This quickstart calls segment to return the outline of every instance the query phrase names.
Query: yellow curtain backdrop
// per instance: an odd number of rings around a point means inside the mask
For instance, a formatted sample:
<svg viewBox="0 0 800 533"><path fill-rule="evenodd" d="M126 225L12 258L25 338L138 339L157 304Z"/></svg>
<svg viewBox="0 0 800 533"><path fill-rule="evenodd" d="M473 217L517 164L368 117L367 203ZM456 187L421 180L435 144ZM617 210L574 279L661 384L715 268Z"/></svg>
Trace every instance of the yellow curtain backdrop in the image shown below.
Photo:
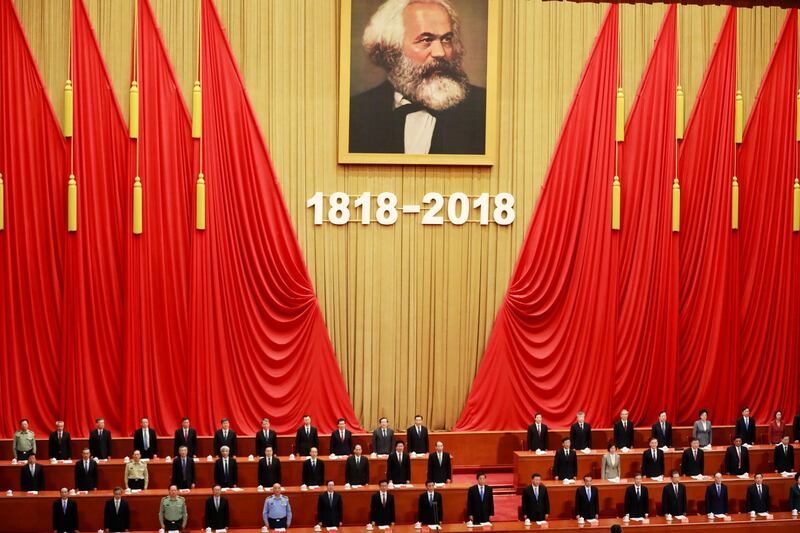
<svg viewBox="0 0 800 533"><path fill-rule="evenodd" d="M388 416L396 427L405 427L417 412L425 416L430 428L450 428L457 419L478 366L534 208L553 149L580 74L607 5L531 0L501 0L499 30L499 158L494 168L339 166L336 161L339 0L216 0L278 174L355 409L364 427L375 427L379 416ZM315 226L305 201L316 192L394 192L402 203L417 203L426 192L481 194L508 191L516 197L517 220L511 227L452 226L422 227L419 218L402 217L395 226ZM68 0L15 0L55 108L61 110L67 68ZM679 8L680 79L685 91L688 117L726 9L718 6ZM785 14L785 9L740 9L738 76L748 114ZM120 102L127 102L131 62L132 0L86 0ZM627 106L631 105L666 6L662 5L621 6L622 74ZM196 62L196 2L185 0L151 0L185 96L190 97Z"/></svg>

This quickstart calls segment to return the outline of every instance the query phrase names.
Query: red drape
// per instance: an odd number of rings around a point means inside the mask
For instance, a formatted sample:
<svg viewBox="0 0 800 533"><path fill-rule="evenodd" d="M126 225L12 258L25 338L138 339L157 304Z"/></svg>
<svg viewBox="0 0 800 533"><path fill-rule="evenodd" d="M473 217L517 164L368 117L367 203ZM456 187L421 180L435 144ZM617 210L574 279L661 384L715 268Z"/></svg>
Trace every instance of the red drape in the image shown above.
<svg viewBox="0 0 800 533"><path fill-rule="evenodd" d="M187 414L188 372L188 308L192 226L193 174L192 167L193 151L190 119L148 0L137 0L138 26L134 61L137 66L134 75L139 87L139 109L138 170L143 186L143 233L135 236L130 229L131 217L125 218L128 254L125 294L125 375L137 375L138 379L124 381L123 420L127 433L137 426L139 417L147 415L157 432L171 432L180 425L180 419ZM131 172L127 183L130 190L136 171L136 143L133 144ZM132 213L129 201L127 213Z"/></svg>
<svg viewBox="0 0 800 533"><path fill-rule="evenodd" d="M611 228L611 186L614 174L614 121L616 100L618 36L618 6L612 5L601 28L569 111L507 293L499 312L483 359L456 430L525 428L536 411L541 411L550 423L563 426L582 408L590 421L607 419L614 385L613 368L608 363L613 354L616 304L614 299L616 274L613 267L614 246Z"/></svg>
<svg viewBox="0 0 800 533"><path fill-rule="evenodd" d="M59 386L63 260L66 225L66 146L11 0L0 0L0 137L0 172L3 176L5 197L5 230L0 232L0 435L12 435L20 418L27 417L35 427L50 426L59 412L57 391Z"/></svg>
<svg viewBox="0 0 800 533"><path fill-rule="evenodd" d="M677 422L685 423L696 420L698 408L709 408L711 420L720 423L730 422L736 413L737 293L736 234L731 228L731 194L734 171L734 136L736 76L736 9L731 8L724 22L695 104L679 153L679 170L681 194L679 348Z"/></svg>
<svg viewBox="0 0 800 533"><path fill-rule="evenodd" d="M797 144L795 140L797 75L797 9L789 12L749 118L737 163L740 186L740 253L738 259L740 274L740 362L738 366L739 402L750 404L759 422L770 421L775 409L782 409L787 417L794 413L799 399L798 383L800 379L800 297L800 242L797 234L792 232L792 185L794 180Z"/></svg>
<svg viewBox="0 0 800 533"><path fill-rule="evenodd" d="M192 250L190 348L192 373L189 382L190 411L201 433L211 432L220 417L230 416L234 427L249 433L259 429L262 416L269 416L276 430L285 432L297 428L304 412L310 413L319 429L330 432L339 416L346 418L350 428L359 428L280 188L240 75L213 1L202 1L202 54L201 76L203 104L202 166L206 182L206 231L195 232Z"/></svg>
<svg viewBox="0 0 800 533"><path fill-rule="evenodd" d="M630 417L636 423L655 420L661 408L673 414L676 390L678 234L672 232L672 186L676 170L675 109L676 73L676 6L670 6L667 12L629 116L624 142L620 150L621 199L622 229L620 236L618 315L614 365L613 414L624 408L631 410Z"/></svg>

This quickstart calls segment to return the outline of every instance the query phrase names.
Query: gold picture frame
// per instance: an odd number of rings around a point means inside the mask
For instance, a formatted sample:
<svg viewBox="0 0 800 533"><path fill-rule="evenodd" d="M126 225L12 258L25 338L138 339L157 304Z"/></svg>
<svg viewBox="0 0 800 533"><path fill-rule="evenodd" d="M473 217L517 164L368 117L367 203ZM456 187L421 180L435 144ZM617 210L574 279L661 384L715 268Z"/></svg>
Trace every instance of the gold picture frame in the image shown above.
<svg viewBox="0 0 800 533"><path fill-rule="evenodd" d="M361 46L361 38L354 44L354 14L360 24L356 27L357 35L363 35L364 29L372 14L385 0L341 0L340 19L340 38L338 144L338 161L342 164L447 165L491 166L495 164L497 152L498 19L498 0L449 0L456 12L462 7L469 6L471 12L485 12L485 21L471 19L468 24L473 28L485 25L485 33L472 32L478 42L486 41L484 50L471 50L465 44L465 59L471 56L479 58L472 61L472 71L477 73L478 81L485 80L485 110L484 153L438 153L418 154L375 152L352 152L350 134L351 111L350 107L351 99L358 94L359 89L365 92L369 86L367 76L359 77L354 84L353 73L354 66L363 71L369 71L374 85L377 67L370 63L366 53ZM472 82L473 77L465 62L465 69ZM481 61L484 66L484 78L480 76ZM364 7L373 7L372 12L367 12ZM355 57L358 52L364 56ZM462 20L462 28L467 26Z"/></svg>

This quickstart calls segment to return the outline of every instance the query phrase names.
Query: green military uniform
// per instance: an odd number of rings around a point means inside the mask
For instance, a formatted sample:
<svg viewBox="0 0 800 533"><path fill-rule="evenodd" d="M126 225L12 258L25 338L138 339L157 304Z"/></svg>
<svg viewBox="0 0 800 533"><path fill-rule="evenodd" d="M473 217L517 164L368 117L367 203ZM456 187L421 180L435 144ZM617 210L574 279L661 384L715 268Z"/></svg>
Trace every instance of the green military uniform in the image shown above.
<svg viewBox="0 0 800 533"><path fill-rule="evenodd" d="M19 430L14 433L13 444L13 448L14 456L18 459L26 459L31 453L36 454L36 444L34 432L29 429L25 431Z"/></svg>
<svg viewBox="0 0 800 533"><path fill-rule="evenodd" d="M159 521L162 528L168 530L182 529L186 527L188 520L188 513L185 500L182 496L178 496L173 500L168 496L161 499L159 514Z"/></svg>

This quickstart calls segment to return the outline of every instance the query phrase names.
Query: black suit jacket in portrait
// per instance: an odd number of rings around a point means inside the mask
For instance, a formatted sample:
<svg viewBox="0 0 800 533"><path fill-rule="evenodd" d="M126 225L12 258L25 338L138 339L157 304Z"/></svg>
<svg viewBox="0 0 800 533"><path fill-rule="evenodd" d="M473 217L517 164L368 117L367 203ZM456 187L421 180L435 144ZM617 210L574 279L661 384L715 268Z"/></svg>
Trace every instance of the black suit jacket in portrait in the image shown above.
<svg viewBox="0 0 800 533"><path fill-rule="evenodd" d="M628 419L624 428L622 421L618 419L613 426L613 441L616 447L621 449L621 448L625 447L630 449L634 447L634 424Z"/></svg>
<svg viewBox="0 0 800 533"><path fill-rule="evenodd" d="M576 478L577 476L577 455L574 449L569 449L565 454L564 447L555 452L553 471L554 477L560 480Z"/></svg>
<svg viewBox="0 0 800 533"><path fill-rule="evenodd" d="M790 472L794 471L794 448L790 445L787 446L786 452L784 452L783 445L781 444L776 446L774 452L774 467L777 472Z"/></svg>
<svg viewBox="0 0 800 533"><path fill-rule="evenodd" d="M656 458L654 459L652 455L652 450L649 448L643 452L642 459L642 472L643 476L651 478L663 475L665 466L664 453L661 449L656 449Z"/></svg>
<svg viewBox="0 0 800 533"><path fill-rule="evenodd" d="M98 474L97 465L94 460L88 460L88 472L85 467L82 458L75 463L74 471L75 485L77 490L95 490L97 487L97 476Z"/></svg>
<svg viewBox="0 0 800 533"><path fill-rule="evenodd" d="M55 431L50 434L48 442L48 457L60 460L71 459L71 440L69 432L62 432L61 440L59 440L57 431Z"/></svg>
<svg viewBox="0 0 800 533"><path fill-rule="evenodd" d="M666 429L662 430L660 422L657 422L652 425L651 430L651 437L658 439L658 447L660 448L665 446L672 447L672 426L669 422L665 422L665 428Z"/></svg>
<svg viewBox="0 0 800 533"><path fill-rule="evenodd" d="M197 434L195 428L188 428L187 432L188 436L185 439L183 429L182 427L175 431L174 436L173 456L176 457L179 455L179 450L180 446L186 446L188 451L188 457L194 457L197 453Z"/></svg>
<svg viewBox="0 0 800 533"><path fill-rule="evenodd" d="M592 444L591 425L585 422L584 421L582 430L580 426L577 422L570 427L570 435L571 447L576 450L582 450L586 448L592 448Z"/></svg>
<svg viewBox="0 0 800 533"><path fill-rule="evenodd" d="M331 433L330 442L330 453L343 456L346 455L351 455L353 446L352 434L349 430L345 430L344 440L339 437L341 436L338 429Z"/></svg>
<svg viewBox="0 0 800 533"><path fill-rule="evenodd" d="M271 487L276 483L281 483L281 465L280 460L274 456L271 459L269 467L267 465L267 461L266 457L262 457L259 462L258 471L258 475L259 485L267 488Z"/></svg>
<svg viewBox="0 0 800 533"><path fill-rule="evenodd" d="M238 485L238 469L236 460L230 456L228 459L228 474L226 478L225 474L223 460L221 457L216 460L214 470L214 482L224 488L227 487L233 487Z"/></svg>
<svg viewBox="0 0 800 533"><path fill-rule="evenodd" d="M99 459L106 459L110 457L112 452L112 440L110 431L108 429L104 429L101 436L98 429L90 431L89 442L90 455Z"/></svg>
<svg viewBox="0 0 800 533"><path fill-rule="evenodd" d="M741 463L739 460L739 455L734 445L730 445L726 451L724 462L727 473L733 475L740 475L749 472L749 452L747 448L743 446L740 447L741 457Z"/></svg>
<svg viewBox="0 0 800 533"><path fill-rule="evenodd" d="M325 467L324 462L317 458L315 467L312 464L312 460L309 458L303 462L302 473L302 483L308 486L325 486Z"/></svg>
<svg viewBox="0 0 800 533"><path fill-rule="evenodd" d="M273 451L273 455L278 456L278 448L277 433L270 429L265 436L263 428L255 434L256 456L265 457L265 451L267 447L271 447Z"/></svg>
<svg viewBox="0 0 800 533"><path fill-rule="evenodd" d="M231 429L228 430L227 439L225 436L222 429L218 429L215 433L214 438L214 454L222 456L220 450L223 446L229 446L229 456L238 456L238 441L236 433Z"/></svg>
<svg viewBox="0 0 800 533"><path fill-rule="evenodd" d="M351 153L404 153L404 142L405 114L394 109L394 87L386 80L384 83L351 98L350 103L349 147ZM486 111L486 90L469 84L466 98L459 104L449 109L437 112L429 111L436 119L430 150L430 154L483 154L487 151L485 147Z"/></svg>
<svg viewBox="0 0 800 533"><path fill-rule="evenodd" d="M178 457L173 460L172 467L171 483L176 485L180 489L190 489L195 482L195 465L192 457L190 456L186 458L185 470L182 460L182 458Z"/></svg>
<svg viewBox="0 0 800 533"><path fill-rule="evenodd" d="M750 444L754 444L756 436L756 423L754 417L749 417L747 426L745 426L745 422L743 417L739 417L736 422L735 427L735 437L742 437L743 443Z"/></svg>
<svg viewBox="0 0 800 533"><path fill-rule="evenodd" d="M137 429L134 433L133 438L133 450L140 450L142 458L152 459L154 455L158 455L157 444L157 436L152 427L148 428L149 438L149 446L147 450L144 449L144 441L142 428Z"/></svg>
<svg viewBox="0 0 800 533"><path fill-rule="evenodd" d="M669 514L676 516L686 515L687 510L687 498L685 485L679 483L678 488L678 494L676 495L672 483L668 483L662 490L662 506L664 515Z"/></svg>
<svg viewBox="0 0 800 533"><path fill-rule="evenodd" d="M295 442L295 451L294 453L302 456L306 456L310 455L310 450L313 446L319 449L319 442L317 428L311 425L309 429L309 434L307 434L304 426L302 426L297 430Z"/></svg>
<svg viewBox="0 0 800 533"><path fill-rule="evenodd" d="M762 484L762 489L760 497L759 495L757 486L754 484L747 488L745 511L748 512L755 511L758 513L762 513L769 512L770 508L770 503L769 486Z"/></svg>
<svg viewBox="0 0 800 533"><path fill-rule="evenodd" d="M220 497L219 502L219 507L215 506L213 494L207 498L205 504L204 527L211 528L213 532L219 529L228 529L230 522L228 501L224 497Z"/></svg>
<svg viewBox="0 0 800 533"><path fill-rule="evenodd" d="M580 516L586 519L595 519L599 514L599 497L597 487L591 486L591 492L592 496L590 501L587 495L585 486L581 486L576 489L576 516Z"/></svg>
<svg viewBox="0 0 800 533"><path fill-rule="evenodd" d="M443 520L443 501L442 494L438 492L434 492L433 497L433 502L437 505L434 507L431 503L427 491L423 491L419 496L418 503L418 521L423 525L440 524Z"/></svg>
<svg viewBox="0 0 800 533"><path fill-rule="evenodd" d="M130 530L130 509L128 503L125 499L120 499L118 511L113 498L106 501L104 508L104 515L103 528L113 532L120 532Z"/></svg>
<svg viewBox="0 0 800 533"><path fill-rule="evenodd" d="M380 492L377 492L372 495L370 503L370 522L374 522L378 526L384 526L393 524L395 521L395 504L394 497L391 493L387 492L385 506L382 504Z"/></svg>
<svg viewBox="0 0 800 533"><path fill-rule="evenodd" d="M332 500L327 491L327 490L319 495L317 505L317 522L321 523L322 527L339 527L343 521L343 507L341 495L335 492L332 495Z"/></svg>
<svg viewBox="0 0 800 533"><path fill-rule="evenodd" d="M550 509L549 495L545 486L540 484L538 490L538 497L537 499L532 485L528 485L523 491L522 496L522 508L523 518L527 518L534 522L546 520L546 515L549 515Z"/></svg>
<svg viewBox="0 0 800 533"><path fill-rule="evenodd" d="M467 515L472 517L473 523L480 523L489 522L494 514L493 492L492 487L485 485L483 499L480 498L479 486L477 484L470 487L467 494Z"/></svg>
<svg viewBox="0 0 800 533"><path fill-rule="evenodd" d="M728 491L727 487L723 484L720 485L719 494L717 492L717 488L716 483L712 483L707 487L705 497L706 513L721 514L728 514L729 510Z"/></svg>
<svg viewBox="0 0 800 533"><path fill-rule="evenodd" d="M548 427L544 424L540 424L540 431L537 431L536 423L529 425L527 432L527 449L530 451L534 451L538 449L544 451L548 449Z"/></svg>
<svg viewBox="0 0 800 533"><path fill-rule="evenodd" d="M62 501L60 498L53 502L52 509L52 530L59 533L70 532L79 530L79 522L77 504L74 500L68 498L67 502L66 513L64 511Z"/></svg>
<svg viewBox="0 0 800 533"><path fill-rule="evenodd" d="M355 456L350 456L347 460L345 466L345 482L354 485L365 485L369 484L370 475L369 462L367 458L362 455L359 459L357 466Z"/></svg>
<svg viewBox="0 0 800 533"><path fill-rule="evenodd" d="M418 433L416 426L413 425L407 429L407 435L406 433L407 440L406 451L420 454L429 452L429 437L428 430L425 426L421 426Z"/></svg>
<svg viewBox="0 0 800 533"><path fill-rule="evenodd" d="M442 452L442 460L440 465L437 453L433 452L428 456L427 479L435 482L436 483L446 483L448 480L452 480L452 469L450 455L448 452Z"/></svg>
<svg viewBox="0 0 800 533"><path fill-rule="evenodd" d="M407 484L411 479L411 460L409 455L404 452L402 456L402 462L398 459L397 452L393 452L388 456L387 463L387 480L391 481L395 484Z"/></svg>
<svg viewBox="0 0 800 533"><path fill-rule="evenodd" d="M704 474L704 453L702 449L697 449L697 458L695 459L694 454L691 448L688 448L683 451L681 465L682 475L689 476L694 476Z"/></svg>
<svg viewBox="0 0 800 533"><path fill-rule="evenodd" d="M631 485L626 488L624 503L624 513L633 518L642 518L649 513L649 495L647 487L643 485L640 488L639 496L637 498L635 485Z"/></svg>
<svg viewBox="0 0 800 533"><path fill-rule="evenodd" d="M37 463L34 469L34 473L32 476L30 469L30 465L26 464L21 468L20 475L20 487L22 492L33 491L41 491L45 490L45 479L43 466Z"/></svg>

